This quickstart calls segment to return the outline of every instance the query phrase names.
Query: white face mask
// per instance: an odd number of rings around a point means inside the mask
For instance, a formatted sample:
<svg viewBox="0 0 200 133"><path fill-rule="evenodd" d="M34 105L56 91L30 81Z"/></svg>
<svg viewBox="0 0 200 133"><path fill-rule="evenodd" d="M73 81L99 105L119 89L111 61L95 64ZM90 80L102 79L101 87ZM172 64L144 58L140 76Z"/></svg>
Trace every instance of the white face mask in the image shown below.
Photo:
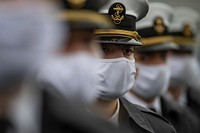
<svg viewBox="0 0 200 133"><path fill-rule="evenodd" d="M136 70L135 67L135 60L129 60L125 58L117 58L115 59L101 59L100 62L100 66L98 71L98 75L100 90L99 88L100 97L98 98L105 100L113 100L118 98L122 96L132 87L134 83Z"/></svg>
<svg viewBox="0 0 200 133"><path fill-rule="evenodd" d="M190 56L172 56L174 57L169 57L167 63L170 68L171 74L171 78L170 85L174 87L186 85L197 87L199 87L200 85L199 83L200 79L200 71L199 67L198 62L195 58L196 57Z"/></svg>
<svg viewBox="0 0 200 133"><path fill-rule="evenodd" d="M165 93L168 87L170 78L170 73L167 66L165 65L150 65L152 66L147 65L137 64L138 71L138 75L136 79L135 83L132 89L135 92L139 95L146 99L153 98L162 94Z"/></svg>
<svg viewBox="0 0 200 133"><path fill-rule="evenodd" d="M60 40L58 36L62 35L60 23L52 16L52 10L49 10L49 7L43 4L43 6L38 3L31 2L31 3L27 2L18 4L17 5L15 1L11 2L6 1L0 4L0 29L2 29L0 32L0 48L1 46L0 53L0 91L6 91L10 88L16 88L15 85L21 83L33 67L34 66L49 54L61 47L59 46Z"/></svg>
<svg viewBox="0 0 200 133"><path fill-rule="evenodd" d="M77 54L69 55L62 57L55 57L45 63L42 69L39 73L38 80L41 83L45 84L52 86L52 88L57 90L59 92L68 100L72 100L72 102L76 102L85 104L89 104L94 102L97 98L98 94L96 83L96 73L97 65L98 63L96 58L91 57L91 56L84 53L79 53Z"/></svg>

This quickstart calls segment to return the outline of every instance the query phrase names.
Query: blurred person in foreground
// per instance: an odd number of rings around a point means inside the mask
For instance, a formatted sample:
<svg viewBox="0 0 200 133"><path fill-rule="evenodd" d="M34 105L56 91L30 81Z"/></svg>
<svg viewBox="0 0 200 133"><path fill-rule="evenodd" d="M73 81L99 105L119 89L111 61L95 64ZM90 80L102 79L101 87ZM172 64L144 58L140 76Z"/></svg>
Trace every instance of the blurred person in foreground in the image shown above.
<svg viewBox="0 0 200 133"><path fill-rule="evenodd" d="M186 7L176 7L174 10L174 18L170 28L170 31L174 38L174 42L180 47L176 50L171 51L167 60L167 63L170 68L171 74L170 84L166 98L186 108L188 107L194 112L198 115L199 121L200 119L200 95L199 91L200 85L200 67L198 64L197 58L195 54L194 53L194 49L197 43L196 38L197 40L196 34L197 36L197 27L199 23L200 18L199 17L199 13L196 11L190 8Z"/></svg>
<svg viewBox="0 0 200 133"><path fill-rule="evenodd" d="M95 69L97 65L96 60L98 58L101 56L100 50L96 44L94 34L94 28L105 28L113 26L107 17L99 14L98 11L108 0L100 0L96 1L94 6L94 1L90 0L80 0L76 1L70 0L55 0L55 3L58 7L56 15L63 27L63 31L62 36L63 40L62 44L63 48L59 51L51 56L48 60L41 65L41 69L38 76L38 81L45 85L48 85L50 90L57 91L67 99L81 104L82 105L86 105L95 100L97 94L96 90L95 81L96 71ZM65 32L69 32L69 36Z"/></svg>
<svg viewBox="0 0 200 133"><path fill-rule="evenodd" d="M54 3L58 5L58 11L55 13L58 19L64 27L63 28L64 31L63 36L64 40L62 43L62 49L56 53L52 54L52 56L41 64L41 67L37 75L37 87L42 88L43 92L42 107L42 133L63 133L67 132L74 133L102 133L107 132L111 133L113 132L117 133L116 129L109 123L99 119L91 115L88 111L86 107L96 100L97 92L97 88L95 79L96 75L96 62L97 58L101 55L95 41L94 33L94 29L99 28L106 28L112 26L109 20L104 16L99 14L98 11L108 0L58 0ZM67 29L69 32L69 37L68 39ZM68 28L69 23L69 30Z"/></svg>
<svg viewBox="0 0 200 133"><path fill-rule="evenodd" d="M1 0L0 5L0 47L0 133L37 133L39 130L39 118L38 114L39 98L38 91L34 89L30 89L29 82L25 78L29 77L30 71L35 70L37 65L50 53L56 49L59 46L53 44L58 43L56 37L57 33L57 25L55 20L49 15L50 7L44 3L36 2L2 1Z"/></svg>
<svg viewBox="0 0 200 133"><path fill-rule="evenodd" d="M124 97L132 103L137 104L150 109L155 112L163 116L172 123L178 133L183 133L198 132L198 121L193 114L187 110L181 107L176 106L170 101L169 101L161 96L166 93L169 85L170 79L170 71L167 65L167 55L170 50L175 50L179 47L174 43L173 44L173 39L170 35L168 30L172 19L173 13L173 8L167 4L163 3L150 3L150 9L148 15L142 20L137 23L137 28L139 33L142 37L141 42L143 43L143 47L139 47L135 52L136 62L136 67L138 71L137 76L135 83L132 88Z"/></svg>
<svg viewBox="0 0 200 133"><path fill-rule="evenodd" d="M101 44L101 47L104 53L103 58L99 60L100 65L98 72L99 86L102 88L99 88L99 97L97 102L92 106L91 110L96 114L104 119L108 121L120 129L124 126L126 126L130 128L132 132L144 132L157 133L161 132L165 133L174 133L176 132L173 127L166 119L159 115L149 110L137 105L132 104L126 100L121 97L132 88L135 78L136 74L134 54L134 50L136 46L141 46L140 40L139 42L140 37L136 31L136 21L137 21L145 17L148 11L148 1L144 0L129 0L125 1L121 0L111 0L108 4L104 6L101 10L103 15L109 15L111 19L117 28L113 29L97 29L95 33L98 38L98 40Z"/></svg>

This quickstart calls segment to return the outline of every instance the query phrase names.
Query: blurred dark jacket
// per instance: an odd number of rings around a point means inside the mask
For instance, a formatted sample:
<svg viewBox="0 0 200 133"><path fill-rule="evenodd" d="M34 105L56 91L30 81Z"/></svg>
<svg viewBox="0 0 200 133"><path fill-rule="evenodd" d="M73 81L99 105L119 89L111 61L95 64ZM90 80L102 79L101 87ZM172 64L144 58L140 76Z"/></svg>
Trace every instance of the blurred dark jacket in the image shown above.
<svg viewBox="0 0 200 133"><path fill-rule="evenodd" d="M196 115L189 109L188 108L184 108L178 105L176 105L168 100L162 97L161 98L161 104L162 114L165 118L171 122L175 129L176 129L177 133L199 133L199 120L198 120Z"/></svg>
<svg viewBox="0 0 200 133"><path fill-rule="evenodd" d="M127 125L131 129L133 133L176 133L175 129L174 128L166 119L154 112L142 107L138 105L135 105L129 102L123 98L121 98L120 101L120 115L119 120L120 125L124 125L123 124Z"/></svg>
<svg viewBox="0 0 200 133"><path fill-rule="evenodd" d="M198 115L199 122L200 120L200 92L197 90L192 88L188 88L187 91L186 95L187 93L187 105L195 114L196 112L197 117Z"/></svg>
<svg viewBox="0 0 200 133"><path fill-rule="evenodd" d="M112 125L108 122L100 119L95 116L92 115L80 106L80 108L79 109L78 105L74 105L72 101L72 103L68 102L57 95L47 92L49 91L44 91L43 94L42 125L42 133L119 133L120 131L124 133L124 132L129 133L128 130L124 129L118 129Z"/></svg>

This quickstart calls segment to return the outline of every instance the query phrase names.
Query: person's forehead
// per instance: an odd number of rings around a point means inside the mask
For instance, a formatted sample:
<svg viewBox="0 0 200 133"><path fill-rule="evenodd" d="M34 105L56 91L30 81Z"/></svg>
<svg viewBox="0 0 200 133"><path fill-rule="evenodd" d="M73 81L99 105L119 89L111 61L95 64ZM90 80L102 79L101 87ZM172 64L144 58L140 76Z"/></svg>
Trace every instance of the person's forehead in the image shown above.
<svg viewBox="0 0 200 133"><path fill-rule="evenodd" d="M153 52L136 52L136 54L142 55L146 55L151 56L152 55L156 55L161 54L159 55L167 53L167 51L155 51Z"/></svg>

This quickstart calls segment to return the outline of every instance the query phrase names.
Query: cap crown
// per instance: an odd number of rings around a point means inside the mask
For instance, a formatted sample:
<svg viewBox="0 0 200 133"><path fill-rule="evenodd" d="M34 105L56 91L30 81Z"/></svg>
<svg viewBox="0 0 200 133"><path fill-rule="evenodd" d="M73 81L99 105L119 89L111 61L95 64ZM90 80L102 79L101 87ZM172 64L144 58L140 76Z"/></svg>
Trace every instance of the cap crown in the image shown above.
<svg viewBox="0 0 200 133"><path fill-rule="evenodd" d="M148 37L159 36L166 35L170 34L168 32L168 27L172 19L173 14L172 13L172 7L168 5L169 4L154 2L156 3L150 3L150 8L148 13L146 17L137 23L137 29L140 34L143 38Z"/></svg>
<svg viewBox="0 0 200 133"><path fill-rule="evenodd" d="M113 23L117 27L114 29L98 29L96 33L97 36L100 37L100 40L105 42L109 44L110 43L114 44L127 45L141 45L140 41L139 43L140 37L136 31L136 22L146 16L147 13L149 8L149 5L147 0L111 0L106 4L104 5L100 11L102 14L107 15L108 15Z"/></svg>
<svg viewBox="0 0 200 133"><path fill-rule="evenodd" d="M85 9L90 10L97 11L107 2L109 1L107 0L60 0L60 7L64 9Z"/></svg>
<svg viewBox="0 0 200 133"><path fill-rule="evenodd" d="M58 18L61 20L68 22L68 23L72 29L87 29L104 28L108 28L113 27L113 26L109 19L106 17L98 13L99 9L109 1L107 0L56 0L60 9L60 11L58 14Z"/></svg>
<svg viewBox="0 0 200 133"><path fill-rule="evenodd" d="M135 31L136 29L135 23L141 19L145 17L149 9L149 5L147 0L111 0L106 4L104 5L100 11L101 13L109 15L109 16L114 24L116 25L118 29L122 29Z"/></svg>
<svg viewBox="0 0 200 133"><path fill-rule="evenodd" d="M186 7L176 7L174 10L173 16L174 15L172 23L170 27L170 31L172 35L185 37L188 38L193 38L195 36L196 32L197 28L198 30L198 25L200 18L199 13L196 11L190 8Z"/></svg>

